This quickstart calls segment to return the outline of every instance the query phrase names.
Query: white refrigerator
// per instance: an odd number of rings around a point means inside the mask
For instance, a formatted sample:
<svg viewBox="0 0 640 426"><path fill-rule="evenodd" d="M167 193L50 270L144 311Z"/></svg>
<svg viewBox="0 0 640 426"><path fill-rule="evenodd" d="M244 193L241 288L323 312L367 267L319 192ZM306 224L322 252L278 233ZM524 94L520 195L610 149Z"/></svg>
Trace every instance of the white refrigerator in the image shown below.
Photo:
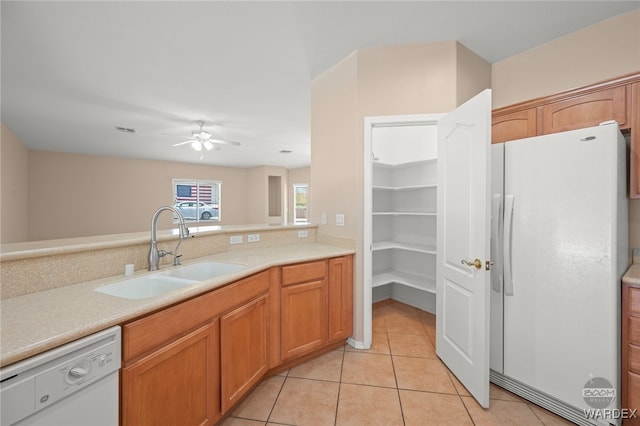
<svg viewBox="0 0 640 426"><path fill-rule="evenodd" d="M617 424L615 420L587 420L584 411L598 406L583 393L583 388L603 386L603 378L620 394L620 280L629 263L626 143L617 126L612 124L492 145L492 257L494 264L491 280L491 381L579 424ZM619 398L615 398L606 408L619 408Z"/></svg>

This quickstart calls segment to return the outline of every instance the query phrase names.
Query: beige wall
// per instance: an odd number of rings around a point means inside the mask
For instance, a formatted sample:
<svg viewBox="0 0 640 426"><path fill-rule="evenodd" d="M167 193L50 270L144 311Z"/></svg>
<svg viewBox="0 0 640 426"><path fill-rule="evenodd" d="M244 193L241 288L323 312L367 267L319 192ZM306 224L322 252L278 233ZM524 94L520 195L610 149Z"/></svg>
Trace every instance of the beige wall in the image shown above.
<svg viewBox="0 0 640 426"><path fill-rule="evenodd" d="M28 219L26 213L28 209L28 159L29 151L7 127L1 124L0 147L0 183L2 190L0 194L0 242L15 242L28 240Z"/></svg>
<svg viewBox="0 0 640 426"><path fill-rule="evenodd" d="M630 73L640 70L640 9L604 21L513 56L492 65L493 107L497 108L533 98L544 96Z"/></svg>
<svg viewBox="0 0 640 426"><path fill-rule="evenodd" d="M311 90L311 169L310 178L313 189L311 196L312 209L311 216L312 222L320 224L322 215L327 215L328 223L319 227L319 234L328 234L338 237L355 239L356 235L353 220L355 212L356 182L358 177L355 169L357 161L357 53L353 53L330 69L312 81ZM347 213L344 227L336 227L333 219L336 213Z"/></svg>
<svg viewBox="0 0 640 426"><path fill-rule="evenodd" d="M365 116L440 113L449 111L457 106L458 99L464 99L490 86L490 65L456 42L437 43L364 49L353 53L312 82L311 99L311 182L313 186L311 197L313 222L320 223L322 212L327 214L328 224L318 226L318 240L348 239L353 241L356 249L354 299L354 338L360 342L363 338L363 273L362 269L363 237L363 120ZM335 213L345 213L345 227L335 226ZM462 71L462 67L474 68Z"/></svg>
<svg viewBox="0 0 640 426"><path fill-rule="evenodd" d="M236 196L245 192L245 169L148 160L142 160L40 151L29 151L29 240L55 239L73 236L83 236L145 231L149 229L152 215L159 206L173 204L172 179L196 179L221 181L222 224L245 224L244 197ZM158 225L161 229L174 227L171 214L162 214Z"/></svg>
<svg viewBox="0 0 640 426"><path fill-rule="evenodd" d="M287 185L287 169L281 167L267 166L260 166L247 169L246 191L245 195L246 201L246 224L281 223L284 221L285 215L288 183ZM268 179L269 176L277 176L281 177L280 191L282 206L282 216L274 217L269 217L269 199L270 195Z"/></svg>
<svg viewBox="0 0 640 426"><path fill-rule="evenodd" d="M4 243L147 231L154 211L162 205L173 204L172 179L218 180L222 182L221 202L222 206L221 225L280 223L284 218L268 218L267 177L271 175L281 176L282 182L281 188L284 215L287 209L290 190L288 182L289 171L281 167L262 166L248 169L195 164L98 156L29 150L3 124L0 155L2 160L1 189L2 202L0 242ZM290 173L302 182L309 182L309 168L294 169ZM162 214L159 221L159 229L173 228L171 214Z"/></svg>
<svg viewBox="0 0 640 426"><path fill-rule="evenodd" d="M456 106L460 105L479 93L483 90L491 87L491 66L482 58L464 46L459 44L456 53L456 59L457 63L456 70Z"/></svg>
<svg viewBox="0 0 640 426"><path fill-rule="evenodd" d="M303 167L305 168L288 169L288 195L286 201L288 215L287 218L288 223L294 223L294 207L293 184L307 184L309 193L310 193L311 189L310 182L310 167ZM310 204L308 207L309 211L311 210Z"/></svg>
<svg viewBox="0 0 640 426"><path fill-rule="evenodd" d="M492 67L493 104L495 108L587 85L640 70L640 11L634 11L602 22L539 46L496 63ZM630 203L629 215L630 219L630 246L640 248L640 199L632 199Z"/></svg>

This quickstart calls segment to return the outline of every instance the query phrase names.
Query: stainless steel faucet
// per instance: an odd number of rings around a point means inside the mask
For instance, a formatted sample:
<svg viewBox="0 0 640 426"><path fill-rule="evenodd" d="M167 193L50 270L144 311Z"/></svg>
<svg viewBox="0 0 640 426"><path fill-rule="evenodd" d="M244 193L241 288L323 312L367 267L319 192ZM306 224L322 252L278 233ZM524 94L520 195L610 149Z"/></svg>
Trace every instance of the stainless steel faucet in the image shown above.
<svg viewBox="0 0 640 426"><path fill-rule="evenodd" d="M154 271L159 269L159 258L171 253L174 257L174 266L180 265L180 257L177 253L182 240L189 236L189 230L185 223L184 218L180 211L170 206L162 206L156 210L152 218L151 229L151 239L148 260L149 264L148 269L150 271ZM179 237L178 242L173 252L162 250L158 250L157 245L157 223L159 215L164 211L171 211L178 218L179 224Z"/></svg>

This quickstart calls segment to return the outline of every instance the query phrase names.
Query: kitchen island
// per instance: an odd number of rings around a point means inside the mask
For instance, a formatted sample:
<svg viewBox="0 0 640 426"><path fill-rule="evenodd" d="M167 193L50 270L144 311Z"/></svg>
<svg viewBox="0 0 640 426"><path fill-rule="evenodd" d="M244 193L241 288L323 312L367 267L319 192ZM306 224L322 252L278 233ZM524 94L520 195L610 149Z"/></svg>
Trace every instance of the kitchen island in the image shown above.
<svg viewBox="0 0 640 426"><path fill-rule="evenodd" d="M190 240L201 246L198 250L215 252L184 261L182 266L162 265L160 271L167 272L208 261L237 264L242 267L157 296L139 299L128 299L98 292L96 288L127 279L141 278L155 273L139 267L133 275L125 278L120 274L74 283L64 281L72 279L63 269L70 267L75 255L88 253L76 248L45 248L36 255L26 250L22 259L13 255L4 257L26 276L31 272L19 262L35 262L34 270L51 264L52 259L59 259L49 278L56 287L43 289L12 297L5 297L0 303L1 338L0 361L5 366L116 325L122 328L122 367L120 377L120 424L125 425L155 424L166 421L183 424L214 424L231 411L263 378L344 344L352 332L353 280L353 249L315 241L315 228L293 229L295 238L286 237L293 230L284 226L277 235L268 235L275 228L269 227L262 230L253 228L245 232L262 233L261 245L224 246L230 239L226 233L214 232L213 237ZM113 248L100 241L94 248L97 263L113 254L113 250L131 250L123 238ZM145 243L131 240L135 251L141 251ZM32 278L28 284L37 287L38 283ZM191 405L187 415L182 409Z"/></svg>

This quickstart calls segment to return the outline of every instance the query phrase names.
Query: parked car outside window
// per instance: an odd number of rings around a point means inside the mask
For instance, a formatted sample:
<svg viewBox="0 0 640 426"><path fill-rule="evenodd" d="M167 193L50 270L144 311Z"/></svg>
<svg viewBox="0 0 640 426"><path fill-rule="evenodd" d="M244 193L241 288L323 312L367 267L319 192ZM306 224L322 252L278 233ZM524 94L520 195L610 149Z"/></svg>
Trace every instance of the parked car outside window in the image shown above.
<svg viewBox="0 0 640 426"><path fill-rule="evenodd" d="M175 208L181 212L185 220L208 220L217 219L219 215L218 209L210 205L206 204L202 202L181 202L174 205Z"/></svg>

